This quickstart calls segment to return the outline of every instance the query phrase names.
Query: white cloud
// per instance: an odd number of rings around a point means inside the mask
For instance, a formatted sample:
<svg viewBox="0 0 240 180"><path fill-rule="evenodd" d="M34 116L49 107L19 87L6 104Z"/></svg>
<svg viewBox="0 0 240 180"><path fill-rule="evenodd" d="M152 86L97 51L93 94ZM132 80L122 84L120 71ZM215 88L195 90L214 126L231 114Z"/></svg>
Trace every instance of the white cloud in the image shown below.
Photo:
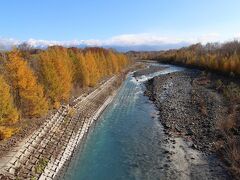
<svg viewBox="0 0 240 180"><path fill-rule="evenodd" d="M172 44L179 43L183 41L183 39L175 38L164 36L159 36L146 33L142 34L127 34L123 35L115 36L107 40L103 41L103 44L108 45L129 45L127 46L134 45L151 45L168 44Z"/></svg>
<svg viewBox="0 0 240 180"><path fill-rule="evenodd" d="M240 40L240 32L236 33L234 35L234 39Z"/></svg>
<svg viewBox="0 0 240 180"><path fill-rule="evenodd" d="M210 34L206 34L199 36L201 37L196 38L195 42L200 42L204 44L210 42L216 42L221 41L221 35L218 33L208 33Z"/></svg>
<svg viewBox="0 0 240 180"><path fill-rule="evenodd" d="M164 36L147 33L142 33L138 34L125 34L112 37L108 39L102 40L95 39L83 40L61 41L42 40L30 39L26 41L24 42L26 42L33 47L38 48L44 48L50 46L56 45L60 45L68 47L73 46L78 46L82 45L89 46L123 46L121 47L127 46L131 47L132 46L145 46L143 45L154 46L174 45L181 44L191 44L200 42L204 44L208 42L214 42L221 41L221 35L217 33L211 33L197 36L193 37L184 37ZM0 48L9 48L9 47L18 45L23 42L15 39L0 38ZM240 38L240 32L235 35Z"/></svg>
<svg viewBox="0 0 240 180"><path fill-rule="evenodd" d="M107 40L101 42L105 45L150 45L169 44L176 44L185 42L186 43L197 43L199 42L204 44L208 42L214 42L221 41L222 36L218 33L211 33L198 36L194 37L181 37L167 36L163 36L146 33L142 33L144 34L127 34L123 35L115 36Z"/></svg>
<svg viewBox="0 0 240 180"><path fill-rule="evenodd" d="M10 49L11 48L20 44L21 42L21 41L10 38L0 38L0 50Z"/></svg>
<svg viewBox="0 0 240 180"><path fill-rule="evenodd" d="M66 41L62 41L46 40L40 40L34 39L30 39L25 42L33 47L41 47L43 48L49 46L59 45L69 47L73 46L84 45L82 44L89 46L100 46L102 45L101 41L97 40L78 40Z"/></svg>

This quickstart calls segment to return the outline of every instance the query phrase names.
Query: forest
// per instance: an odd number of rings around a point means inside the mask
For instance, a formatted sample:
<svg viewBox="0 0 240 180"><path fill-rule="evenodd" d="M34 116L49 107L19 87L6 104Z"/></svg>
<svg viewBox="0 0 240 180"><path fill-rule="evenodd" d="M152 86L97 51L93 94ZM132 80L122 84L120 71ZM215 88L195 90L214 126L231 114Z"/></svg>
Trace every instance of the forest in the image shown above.
<svg viewBox="0 0 240 180"><path fill-rule="evenodd" d="M159 53L154 57L154 53L146 54L146 53L141 55L141 58L146 59L156 59L162 62L164 62L192 66L219 72L227 74L236 75L240 75L240 41L230 41L232 42L221 43L223 44L217 43L209 43L205 45L200 44L200 43L176 50L170 50Z"/></svg>
<svg viewBox="0 0 240 180"><path fill-rule="evenodd" d="M98 82L104 78L121 72L129 63L129 61L125 55L114 51L101 48L87 48L83 49L75 48L67 48L59 46L52 46L45 50L35 49L30 49L20 45L18 48L7 52L1 52L0 55L0 140L11 137L18 129L14 125L23 118L29 118L27 119L42 117L50 110L55 108L56 109L64 102L68 102L73 90L77 88L94 87Z"/></svg>

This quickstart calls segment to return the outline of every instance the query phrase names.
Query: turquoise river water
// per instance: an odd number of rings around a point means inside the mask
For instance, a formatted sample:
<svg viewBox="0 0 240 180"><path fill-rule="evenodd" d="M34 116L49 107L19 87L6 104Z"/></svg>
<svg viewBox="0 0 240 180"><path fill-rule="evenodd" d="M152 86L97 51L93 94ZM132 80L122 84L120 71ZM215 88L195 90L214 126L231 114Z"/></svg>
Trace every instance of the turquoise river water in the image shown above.
<svg viewBox="0 0 240 180"><path fill-rule="evenodd" d="M159 179L164 176L163 165L164 161L163 135L164 137L163 129L158 119L158 113L154 105L144 94L144 87L143 82L152 77L158 75L180 70L182 69L172 66L169 68L147 76L143 76L137 81L130 73L120 89L118 94L113 101L102 114L86 139L86 141L79 152L75 156L70 163L63 178L66 180L110 180L153 179Z"/></svg>

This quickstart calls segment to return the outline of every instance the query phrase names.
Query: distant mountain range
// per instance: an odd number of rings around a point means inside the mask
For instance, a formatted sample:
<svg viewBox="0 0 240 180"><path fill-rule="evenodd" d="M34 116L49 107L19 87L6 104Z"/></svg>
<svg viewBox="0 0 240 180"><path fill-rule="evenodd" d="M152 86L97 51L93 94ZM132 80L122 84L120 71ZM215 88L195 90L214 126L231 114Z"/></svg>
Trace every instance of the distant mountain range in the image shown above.
<svg viewBox="0 0 240 180"><path fill-rule="evenodd" d="M191 43L186 43L182 42L184 43L171 44L167 44L151 45L135 45L129 46L131 45L125 46L116 45L108 46L102 46L105 48L111 48L115 49L120 52L137 51L157 51L173 49L177 49L183 47L191 45L189 44Z"/></svg>
<svg viewBox="0 0 240 180"><path fill-rule="evenodd" d="M111 48L116 50L120 52L135 51L157 51L162 50L175 49L190 45L191 44L187 42L171 43L166 43L162 42L156 43L152 45L144 44L122 44L118 43L118 45L112 44L105 44L95 41L84 40L80 41L62 41L64 42L55 41L37 40L31 39L27 41L23 42L17 40L11 39L0 39L0 50L9 50L13 48L14 47L18 47L19 45L23 45L29 48L46 49L48 46L59 45L66 47L76 47L80 48L91 47L96 47Z"/></svg>

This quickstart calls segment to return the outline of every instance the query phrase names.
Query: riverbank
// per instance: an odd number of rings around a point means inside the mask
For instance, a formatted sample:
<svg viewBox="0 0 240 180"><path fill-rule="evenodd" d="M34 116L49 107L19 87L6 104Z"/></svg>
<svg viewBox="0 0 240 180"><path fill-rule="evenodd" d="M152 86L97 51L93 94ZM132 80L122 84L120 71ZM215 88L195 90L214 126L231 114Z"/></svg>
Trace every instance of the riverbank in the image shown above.
<svg viewBox="0 0 240 180"><path fill-rule="evenodd" d="M122 75L114 76L102 84L88 95L84 94L79 97L69 105L64 105L55 113L46 120L45 123L32 134L21 142L6 155L1 158L1 172L0 179L53 179L61 168L64 166L65 162L69 160L74 150L80 142L83 137L87 132L93 121L95 121L99 115L111 101L115 95L117 90L121 84L125 76L124 72Z"/></svg>
<svg viewBox="0 0 240 180"><path fill-rule="evenodd" d="M219 92L222 85L219 83L218 76L212 76L204 74L202 71L194 70L186 70L185 71L162 75L149 80L146 84L147 89L145 93L156 105L160 111L159 118L165 129L166 134L175 137L182 137L192 149L198 150L207 156L218 154L222 161L224 162L225 166L233 175L237 179L239 174L238 167L239 160L235 155L233 158L233 151L238 149L229 149L229 147L235 148L228 141L229 137L239 140L240 136L238 126L233 126L233 123L228 119L230 118L229 113L229 101L224 94ZM239 114L238 109L234 109L234 124L238 121L236 114ZM231 126L233 127L229 127L226 133L226 126Z"/></svg>
<svg viewBox="0 0 240 180"><path fill-rule="evenodd" d="M186 177L187 174L179 168L175 168L175 166L181 167L182 162L171 161L169 158L173 145L169 148L169 137L164 134L162 125L158 122L158 112L155 106L144 94L144 87L143 80L147 79L152 76L152 74L138 79L134 78L132 73L130 73L123 84L112 104L103 113L94 127L88 134L86 141L80 150L79 149L66 171L63 179L70 180L87 179L91 180L100 179L149 179L153 180L162 179L176 179L179 177ZM210 172L203 170L205 179L206 178L212 177ZM198 159L195 164L203 166L204 159L199 163ZM167 70L168 72L172 72L178 69L172 68ZM195 173L194 177L197 177L203 174ZM193 176L188 174L189 179ZM178 150L178 146L176 146L176 150Z"/></svg>
<svg viewBox="0 0 240 180"><path fill-rule="evenodd" d="M11 151L14 146L15 148L13 149L18 149L24 139L26 139L32 134L36 131L49 119L61 109L61 107L57 108L59 109L55 109L49 110L48 114L42 117L36 118L26 119L28 118L23 118L12 127L16 127L18 129L16 133L11 137L0 141L0 158L4 158L5 155L10 153L8 152ZM107 81L110 77L106 78L103 78L101 82L94 87L86 87L75 90L72 94L72 96L69 101L70 106L75 103L81 98L86 96L95 90L103 83ZM0 168L1 166L1 161L0 163Z"/></svg>

